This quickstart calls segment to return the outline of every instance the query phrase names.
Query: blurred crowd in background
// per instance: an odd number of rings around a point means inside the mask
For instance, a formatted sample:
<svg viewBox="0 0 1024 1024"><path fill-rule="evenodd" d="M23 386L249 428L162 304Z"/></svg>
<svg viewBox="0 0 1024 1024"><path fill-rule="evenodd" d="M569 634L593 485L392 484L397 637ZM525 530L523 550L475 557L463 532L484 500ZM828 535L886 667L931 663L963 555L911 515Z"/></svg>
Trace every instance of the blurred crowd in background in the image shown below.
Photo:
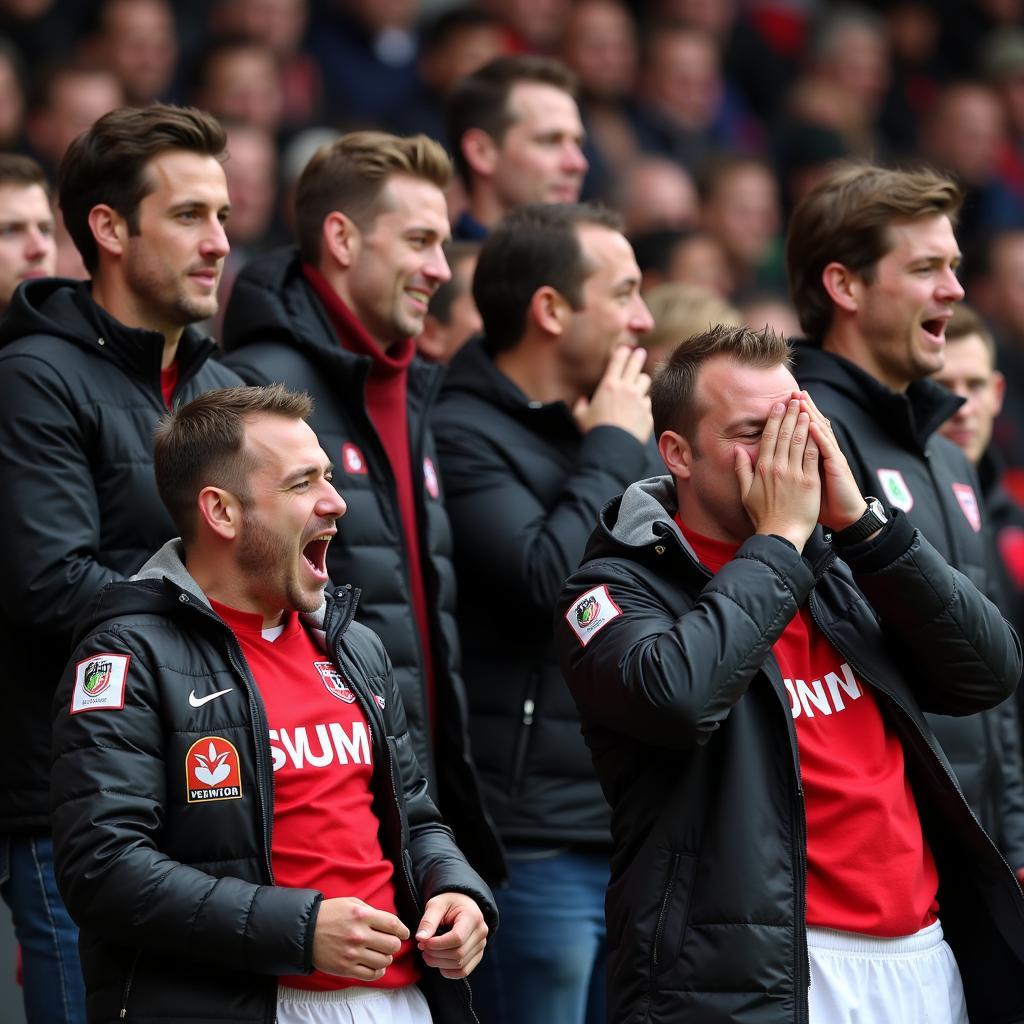
<svg viewBox="0 0 1024 1024"><path fill-rule="evenodd" d="M290 191L312 151L341 132L370 126L404 134L423 131L453 148L446 127L446 100L463 77L502 53L532 53L562 59L578 78L580 110L586 134L581 154L563 146L556 158L569 182L582 176L582 196L620 209L644 274L645 291L668 282L700 289L652 299L660 327L667 317L672 338L694 307L700 327L729 315L794 336L800 329L787 301L781 257L787 213L838 157L861 157L906 167L922 160L956 177L968 192L958 229L967 297L994 329L1010 387L995 439L1012 469L1024 464L1024 326L1024 3L1019 0L896 0L855 5L814 0L489 0L457 5L438 0L4 0L0 4L0 148L33 155L52 177L70 139L115 106L162 100L201 106L229 125L230 254L222 281L221 310L239 269L251 256L290 239ZM77 252L58 226L59 274L85 276ZM466 199L457 186L448 197L454 224ZM703 305L711 293L720 304L709 318Z"/></svg>

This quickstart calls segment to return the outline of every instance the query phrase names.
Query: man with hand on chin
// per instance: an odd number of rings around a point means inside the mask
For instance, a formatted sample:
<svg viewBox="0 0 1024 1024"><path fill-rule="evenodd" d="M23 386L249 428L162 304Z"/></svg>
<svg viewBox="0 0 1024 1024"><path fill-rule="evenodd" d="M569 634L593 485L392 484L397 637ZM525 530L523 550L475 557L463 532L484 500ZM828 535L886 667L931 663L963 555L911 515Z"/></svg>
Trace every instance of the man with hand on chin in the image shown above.
<svg viewBox="0 0 1024 1024"><path fill-rule="evenodd" d="M609 891L609 1020L618 1024L644 1012L661 1021L728 1021L902 1024L913 1019L958 1024L1017 1019L1024 1011L1024 898L1011 872L970 812L922 712L959 715L994 706L1013 692L1021 665L1020 644L993 604L936 552L903 514L861 494L831 427L790 373L788 346L771 332L719 326L680 345L656 379L650 393L659 449L671 476L637 482L606 507L578 571L568 580L559 602L557 644L601 784L612 805L613 850Z"/></svg>
<svg viewBox="0 0 1024 1024"><path fill-rule="evenodd" d="M353 620L360 593L349 586L325 594L327 553L346 505L332 484L332 466L309 425L310 398L277 387L216 390L169 415L157 430L155 470L160 493L182 535L164 546L131 581L108 587L89 617L55 699L52 803L58 883L82 934L83 968L91 1019L225 1020L315 1024L360 1021L419 1024L476 1020L465 978L478 964L496 914L488 887L465 861L426 793L386 654L377 636Z"/></svg>

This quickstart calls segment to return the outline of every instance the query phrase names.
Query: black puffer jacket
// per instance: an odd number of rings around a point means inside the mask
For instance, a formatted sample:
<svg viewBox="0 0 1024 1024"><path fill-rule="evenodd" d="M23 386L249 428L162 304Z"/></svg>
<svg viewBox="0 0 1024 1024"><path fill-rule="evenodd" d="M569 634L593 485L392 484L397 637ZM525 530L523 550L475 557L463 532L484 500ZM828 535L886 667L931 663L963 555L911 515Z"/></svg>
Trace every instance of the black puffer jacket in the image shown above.
<svg viewBox="0 0 1024 1024"><path fill-rule="evenodd" d="M152 467L152 431L165 410L159 376L165 338L158 333L126 328L94 304L86 283L48 279L25 283L16 292L0 327L0 573L0 648L4 652L6 684L12 697L0 718L0 764L5 782L0 792L0 833L48 832L48 781L50 757L50 705L70 650L73 626L106 583L129 576L176 531L157 493ZM186 328L178 350L179 377L173 402L184 403L211 389L242 383L234 373L209 359L215 344Z"/></svg>
<svg viewBox="0 0 1024 1024"><path fill-rule="evenodd" d="M551 615L564 580L578 562L602 504L628 484L663 468L653 444L645 446L619 427L599 427L582 436L565 403L534 404L498 369L479 342L470 342L453 361L433 421L454 535L459 589L458 612L470 709L471 734L488 804L506 841L605 844L609 842L608 813L580 732L577 712L561 677L552 638Z"/></svg>
<svg viewBox="0 0 1024 1024"><path fill-rule="evenodd" d="M1004 599L997 567L992 564L991 530L976 474L959 448L935 432L963 401L929 379L913 382L904 394L894 392L849 361L806 343L795 346L795 375L830 421L863 494L878 496L884 504L901 508L945 559L970 578L983 593L1000 604ZM1024 867L1024 791L1019 740L1013 728L1014 707L1010 704L975 716L934 719L931 724L973 811L1015 868Z"/></svg>
<svg viewBox="0 0 1024 1024"><path fill-rule="evenodd" d="M53 825L56 873L63 898L81 931L80 944L90 1023L119 1021L194 1024L227 1020L272 1024L275 1015L277 975L307 973L312 969L312 944L321 893L273 886L270 858L273 810L272 757L263 703L237 642L182 565L180 541L160 550L135 581L110 586L97 602L54 701ZM394 863L399 914L412 931L426 901L440 892L462 891L478 901L490 926L497 920L489 888L464 860L426 793L384 649L374 633L351 621L359 594L343 587L307 625L356 694L370 725L374 769L371 782L385 856ZM233 744L238 756L240 798L189 802L188 751L207 736ZM101 656L129 656L122 707L71 712L77 667ZM467 983L447 981L424 965L424 988L438 1022L475 1021ZM231 690L196 710L188 699L193 689L201 694Z"/></svg>
<svg viewBox="0 0 1024 1024"><path fill-rule="evenodd" d="M906 768L940 876L940 918L962 972L971 1024L1006 1024L1024 1019L1024 899L1014 877L967 807L920 709L959 715L997 704L1011 693L1021 667L1020 645L997 611L898 514L883 535L847 552L853 574L816 532L802 556L780 537L752 536L714 577L700 565L673 521L676 490L668 477L637 484L605 509L581 567L569 580L559 602L556 640L602 785L611 805L614 849L607 905L609 940L609 1020L618 1024L790 1024L807 1021L806 840L795 731L789 700L771 648L805 600L815 619L861 680L871 684L904 749ZM607 588L589 612L580 603L597 587Z"/></svg>
<svg viewBox="0 0 1024 1024"><path fill-rule="evenodd" d="M367 412L364 394L371 359L349 352L338 341L320 301L305 280L296 251L283 249L251 262L238 277L226 313L223 342L228 355L225 361L250 384L280 383L313 396L316 406L309 422L335 467L334 479L349 508L328 551L328 570L333 581L358 585L365 596L358 618L380 636L394 666L395 678L405 702L413 744L433 794L470 860L493 882L504 876L503 858L479 792L479 783L469 757L465 703L455 617L455 585L451 557L451 531L436 477L436 456L427 417L441 383L441 369L416 358L408 371L408 416L427 601L432 620L437 735L431 745L422 649L414 616L394 479L387 456ZM344 454L346 445L355 445L363 460L355 473Z"/></svg>

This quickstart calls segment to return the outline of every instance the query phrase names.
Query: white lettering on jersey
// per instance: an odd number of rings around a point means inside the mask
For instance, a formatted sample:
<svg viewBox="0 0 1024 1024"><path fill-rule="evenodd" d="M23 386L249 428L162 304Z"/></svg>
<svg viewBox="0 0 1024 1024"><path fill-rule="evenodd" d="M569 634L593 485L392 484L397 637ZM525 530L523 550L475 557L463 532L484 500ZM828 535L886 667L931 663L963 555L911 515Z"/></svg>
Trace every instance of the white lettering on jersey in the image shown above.
<svg viewBox="0 0 1024 1024"><path fill-rule="evenodd" d="M365 722L354 722L348 727L338 723L320 724L309 728L301 726L291 730L269 730L273 772L276 772L290 762L295 769L327 767L335 763L340 765L355 764L372 764L368 731ZM316 751L310 737L311 729L315 733Z"/></svg>
<svg viewBox="0 0 1024 1024"><path fill-rule="evenodd" d="M812 680L810 684L801 679L793 680L786 678L784 682L790 701L792 715L795 720L802 713L809 718L814 717L816 708L823 716L842 711L847 707L841 691L852 701L858 699L863 692L848 664L844 662L840 667L841 676L832 672L825 673L824 683L820 680Z"/></svg>

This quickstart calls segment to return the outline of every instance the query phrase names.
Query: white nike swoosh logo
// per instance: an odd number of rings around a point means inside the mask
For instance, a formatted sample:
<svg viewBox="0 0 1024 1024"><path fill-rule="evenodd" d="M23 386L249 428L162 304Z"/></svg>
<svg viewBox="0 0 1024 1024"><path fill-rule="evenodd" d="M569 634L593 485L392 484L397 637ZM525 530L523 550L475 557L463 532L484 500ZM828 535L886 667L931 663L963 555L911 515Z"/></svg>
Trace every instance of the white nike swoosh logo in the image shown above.
<svg viewBox="0 0 1024 1024"><path fill-rule="evenodd" d="M194 689L190 694L188 699L190 704L193 708L197 708L227 693L232 692L233 688L227 688L213 693L200 698L196 696Z"/></svg>

